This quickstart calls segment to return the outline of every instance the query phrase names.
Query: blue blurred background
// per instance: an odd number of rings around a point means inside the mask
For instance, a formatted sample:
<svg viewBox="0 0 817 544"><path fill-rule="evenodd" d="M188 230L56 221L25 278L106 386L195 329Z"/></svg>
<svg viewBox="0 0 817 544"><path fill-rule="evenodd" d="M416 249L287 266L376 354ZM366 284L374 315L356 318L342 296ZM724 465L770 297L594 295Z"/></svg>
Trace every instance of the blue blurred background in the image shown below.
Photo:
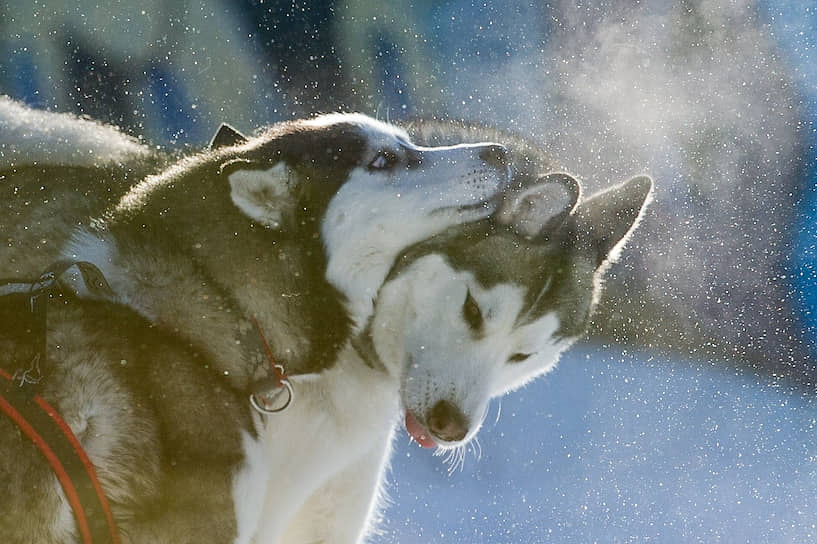
<svg viewBox="0 0 817 544"><path fill-rule="evenodd" d="M448 476L446 464L400 439L390 481L392 499L379 542L580 542L643 541L805 542L815 538L815 401L817 348L817 9L810 0L779 2L610 2L593 5L525 1L305 2L248 0L34 3L13 0L0 5L0 92L44 109L76 112L111 123L152 143L173 148L203 145L223 120L247 132L268 123L319 112L356 110L394 121L420 116L490 123L536 141L591 191L643 171L656 178L656 201L620 263L608 273L607 290L586 343L569 352L555 373L502 401L498 425L493 412L481 437L481 460L470 454L463 469Z"/></svg>

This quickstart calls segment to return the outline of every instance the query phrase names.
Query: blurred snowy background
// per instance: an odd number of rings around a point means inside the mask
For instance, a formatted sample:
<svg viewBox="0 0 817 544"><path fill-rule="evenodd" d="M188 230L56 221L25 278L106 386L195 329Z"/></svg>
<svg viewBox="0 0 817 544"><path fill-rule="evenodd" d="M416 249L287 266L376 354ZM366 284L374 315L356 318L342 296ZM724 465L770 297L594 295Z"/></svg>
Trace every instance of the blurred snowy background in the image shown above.
<svg viewBox="0 0 817 544"><path fill-rule="evenodd" d="M479 436L481 459L468 458L463 470L448 474L448 468L401 434L390 480L393 505L386 517L380 543L418 544L428 542L485 543L693 542L758 543L805 543L817 540L817 399L800 391L760 384L753 375L694 360L662 357L601 346L581 346L570 351L554 373L494 405Z"/></svg>
<svg viewBox="0 0 817 544"><path fill-rule="evenodd" d="M802 542L813 539L817 517L814 384L817 371L817 10L812 1L552 2L495 1L303 2L259 0L11 2L0 4L0 91L38 107L85 114L117 125L158 145L201 146L222 120L247 131L268 123L321 111L356 110L394 121L420 116L483 122L516 132L541 144L561 167L578 175L589 192L643 171L656 179L656 200L624 258L609 274L608 288L587 343L571 351L554 374L502 401L501 418L481 434L481 460L470 455L463 471L448 475L444 463L401 441L391 477L393 505L387 513L381 542L702 541Z"/></svg>

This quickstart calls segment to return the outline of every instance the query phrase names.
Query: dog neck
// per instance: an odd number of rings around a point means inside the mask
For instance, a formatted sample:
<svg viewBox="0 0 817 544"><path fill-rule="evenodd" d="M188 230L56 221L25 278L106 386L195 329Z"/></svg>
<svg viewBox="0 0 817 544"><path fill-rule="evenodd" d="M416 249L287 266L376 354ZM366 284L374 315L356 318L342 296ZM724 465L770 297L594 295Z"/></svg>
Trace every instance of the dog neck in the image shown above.
<svg viewBox="0 0 817 544"><path fill-rule="evenodd" d="M145 240L143 232L128 225L112 224L107 228L78 231L63 253L83 258L97 265L111 284L116 300L132 308L152 322L180 335L207 356L208 361L236 387L253 389L255 384L268 378L268 363L252 321L256 319L277 360L292 374L316 373L333 364L348 334L348 321L339 295L303 258L303 245L294 240L283 240L270 248L269 240L254 239L248 232L239 243L196 242L181 230L161 240ZM249 264L237 268L233 263ZM150 247L150 253L138 249Z"/></svg>

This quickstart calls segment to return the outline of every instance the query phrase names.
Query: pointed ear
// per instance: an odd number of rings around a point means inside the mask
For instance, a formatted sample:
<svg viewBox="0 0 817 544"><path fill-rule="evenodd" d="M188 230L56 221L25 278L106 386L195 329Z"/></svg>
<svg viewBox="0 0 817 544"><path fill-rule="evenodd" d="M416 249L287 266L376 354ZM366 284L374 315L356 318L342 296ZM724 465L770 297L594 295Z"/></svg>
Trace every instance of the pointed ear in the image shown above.
<svg viewBox="0 0 817 544"><path fill-rule="evenodd" d="M213 149L241 144L246 142L247 138L235 129L226 123L222 123L218 130L213 137L208 148Z"/></svg>
<svg viewBox="0 0 817 544"><path fill-rule="evenodd" d="M254 220L260 223L277 229L285 219L285 211L295 209L295 198L294 193L295 175L283 160L266 170L258 168L235 168L227 175L231 188L231 197L234 203L241 211Z"/></svg>
<svg viewBox="0 0 817 544"><path fill-rule="evenodd" d="M578 182L571 176L565 173L552 173L541 177L533 184L519 191L506 194L495 219L499 224L511 226L518 234L531 238L547 234L557 228L573 210L580 196L580 187Z"/></svg>
<svg viewBox="0 0 817 544"><path fill-rule="evenodd" d="M615 261L630 235L641 220L643 213L652 197L653 181L647 176L638 176L594 195L579 205L574 215L576 229L574 233L580 244L589 248L597 256L597 266Z"/></svg>

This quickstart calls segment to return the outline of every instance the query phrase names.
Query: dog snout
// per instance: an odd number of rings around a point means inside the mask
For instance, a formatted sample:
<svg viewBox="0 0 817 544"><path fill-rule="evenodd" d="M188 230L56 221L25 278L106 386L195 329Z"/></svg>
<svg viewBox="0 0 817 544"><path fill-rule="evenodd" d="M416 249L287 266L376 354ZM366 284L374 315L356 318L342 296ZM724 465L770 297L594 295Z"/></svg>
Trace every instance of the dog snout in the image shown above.
<svg viewBox="0 0 817 544"><path fill-rule="evenodd" d="M505 169L508 164L507 154L508 155L507 149L504 146L496 144L492 144L487 146L479 152L480 159L492 166L499 169Z"/></svg>
<svg viewBox="0 0 817 544"><path fill-rule="evenodd" d="M450 402L445 400L440 400L433 406L428 415L427 419L429 431L437 438L446 442L456 442L465 438L468 430L468 424L467 419L460 409Z"/></svg>

